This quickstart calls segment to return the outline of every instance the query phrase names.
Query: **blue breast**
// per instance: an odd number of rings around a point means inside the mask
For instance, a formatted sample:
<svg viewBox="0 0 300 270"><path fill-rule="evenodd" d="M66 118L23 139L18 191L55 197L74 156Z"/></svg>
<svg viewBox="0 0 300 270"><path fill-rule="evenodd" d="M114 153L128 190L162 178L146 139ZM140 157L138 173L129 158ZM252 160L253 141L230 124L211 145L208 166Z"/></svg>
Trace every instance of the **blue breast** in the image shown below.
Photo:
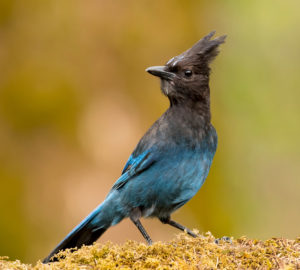
<svg viewBox="0 0 300 270"><path fill-rule="evenodd" d="M216 132L210 132L197 146L189 147L185 144L168 147L160 150L156 155L158 158L152 165L141 173L134 176L119 190L118 195L120 203L125 203L128 207L128 211L135 207L140 207L143 211L144 216L164 217L169 215L178 208L182 206L194 196L201 187L207 176L216 150L217 142Z"/></svg>

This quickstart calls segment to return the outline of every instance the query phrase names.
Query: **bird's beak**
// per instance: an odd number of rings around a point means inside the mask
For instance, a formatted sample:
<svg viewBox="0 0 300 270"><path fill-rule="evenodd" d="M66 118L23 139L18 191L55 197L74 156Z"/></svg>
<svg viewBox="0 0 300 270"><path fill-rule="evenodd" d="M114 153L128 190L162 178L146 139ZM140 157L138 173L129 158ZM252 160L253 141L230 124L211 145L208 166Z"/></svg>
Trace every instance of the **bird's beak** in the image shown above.
<svg viewBox="0 0 300 270"><path fill-rule="evenodd" d="M174 78L175 76L175 74L171 72L165 70L168 68L165 66L154 66L146 69L147 72L153 75L161 78L162 79L170 80Z"/></svg>

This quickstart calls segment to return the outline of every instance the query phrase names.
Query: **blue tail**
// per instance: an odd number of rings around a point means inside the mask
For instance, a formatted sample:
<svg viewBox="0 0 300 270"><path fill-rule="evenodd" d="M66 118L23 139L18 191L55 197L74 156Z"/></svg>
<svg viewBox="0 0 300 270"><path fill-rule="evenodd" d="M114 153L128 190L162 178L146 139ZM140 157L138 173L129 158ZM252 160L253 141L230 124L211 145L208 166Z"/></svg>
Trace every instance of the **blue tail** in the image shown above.
<svg viewBox="0 0 300 270"><path fill-rule="evenodd" d="M48 257L43 260L43 263L47 263L56 259L52 260L51 259L54 255L60 251L70 248L79 248L83 245L91 245L111 226L111 222L105 218L101 215L103 209L104 203L102 203L77 226L73 229L61 243L59 243L57 247L52 251Z"/></svg>

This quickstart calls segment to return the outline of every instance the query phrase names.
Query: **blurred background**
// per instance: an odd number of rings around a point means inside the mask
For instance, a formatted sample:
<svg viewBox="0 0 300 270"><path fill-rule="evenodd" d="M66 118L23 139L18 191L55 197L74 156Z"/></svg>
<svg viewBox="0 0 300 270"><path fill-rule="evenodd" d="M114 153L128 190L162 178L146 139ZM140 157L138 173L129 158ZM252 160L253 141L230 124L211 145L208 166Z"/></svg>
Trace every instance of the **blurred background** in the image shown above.
<svg viewBox="0 0 300 270"><path fill-rule="evenodd" d="M160 92L158 80L145 72L147 66L164 64L168 59L184 51L204 35L215 29L218 35L228 34L227 44L221 46L221 52L212 66L211 86L213 123L219 135L219 146L208 179L196 197L174 215L174 219L201 232L211 231L217 238L225 235L237 237L244 235L264 239L271 236L293 238L299 235L300 214L300 154L300 78L299 74L300 62L300 2L291 0L216 1L170 0L88 1L30 0L26 1L2 0L0 4L0 236L0 254L30 262L43 258L66 234L103 200L113 183L118 178L125 163L139 139L149 127L168 108L168 101ZM99 242L111 240L118 244L130 239L145 242L130 221L126 220L106 232ZM178 231L155 220L143 220L154 241L171 240Z"/></svg>

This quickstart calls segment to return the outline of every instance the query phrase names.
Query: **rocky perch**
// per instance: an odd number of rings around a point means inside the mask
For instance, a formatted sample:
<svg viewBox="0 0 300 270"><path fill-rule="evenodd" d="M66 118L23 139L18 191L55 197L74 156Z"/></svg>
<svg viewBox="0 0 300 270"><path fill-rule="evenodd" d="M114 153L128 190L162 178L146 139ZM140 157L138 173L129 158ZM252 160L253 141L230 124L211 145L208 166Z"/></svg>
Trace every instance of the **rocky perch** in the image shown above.
<svg viewBox="0 0 300 270"><path fill-rule="evenodd" d="M59 253L59 261L48 264L43 264L39 261L34 265L23 264L19 261L9 261L9 259L4 257L0 257L0 269L300 269L300 236L294 240L290 240L281 238L272 238L264 241L243 237L229 241L220 240L217 244L215 239L209 232L204 235L197 238L192 238L184 234L179 234L176 239L165 243L157 242L150 246L140 243L129 241L122 245L118 245L110 243L102 244L95 244L91 246L85 246L80 249L73 252L67 251Z"/></svg>

